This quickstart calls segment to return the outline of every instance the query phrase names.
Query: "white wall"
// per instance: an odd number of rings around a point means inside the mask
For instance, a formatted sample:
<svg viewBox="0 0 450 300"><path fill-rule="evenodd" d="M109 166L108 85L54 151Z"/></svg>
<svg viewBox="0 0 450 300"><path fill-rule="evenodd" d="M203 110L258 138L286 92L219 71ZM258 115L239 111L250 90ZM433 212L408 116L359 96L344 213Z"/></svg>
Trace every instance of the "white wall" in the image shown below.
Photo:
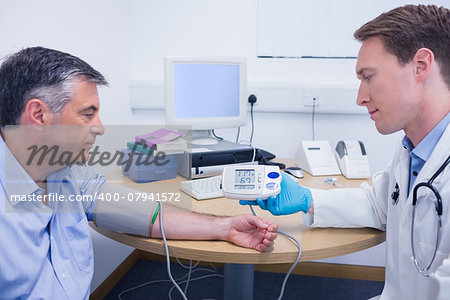
<svg viewBox="0 0 450 300"><path fill-rule="evenodd" d="M131 80L140 82L144 81L164 83L164 57L169 55L206 56L216 55L246 57L248 65L249 94L252 90L252 85L261 82L287 83L291 86L300 85L327 85L357 86L358 82L355 75L355 60L305 59L256 59L256 9L257 1L253 0L210 1L206 0L188 1L153 1L140 0L132 2L132 43ZM315 139L328 139L333 147L340 139L358 139L363 141L366 145L373 171L378 170L385 165L393 149L386 145L398 139L398 135L382 136L377 133L368 115L345 115L321 114L315 116ZM253 145L269 150L282 157L293 157L299 140L312 138L311 114L301 113L282 113L258 112L258 102L255 106L255 119L256 127ZM164 122L162 111L154 110L135 114L135 122L147 122L147 112L152 114L151 122ZM234 141L236 133L235 129L216 130L217 133ZM250 121L248 126L241 130L241 138L250 139ZM149 103L160 99L148 99Z"/></svg>
<svg viewBox="0 0 450 300"><path fill-rule="evenodd" d="M284 82L303 84L357 85L354 73L355 60L293 59L256 59L256 0L235 0L221 1L199 0L186 1L180 0L156 1L143 0L125 1L120 0L72 1L43 0L39 1L23 0L0 0L0 57L24 47L38 45L59 49L81 57L103 73L110 82L110 87L101 89L101 116L105 124L164 124L163 110L146 110L132 111L129 106L129 86L132 81L163 81L163 58L167 55L203 55L240 56L248 59L248 82ZM373 171L378 170L387 163L392 154L392 145L400 139L402 133L386 136L379 135L367 115L350 115L316 114L315 139L328 139L333 147L339 139L359 139L365 142ZM293 157L298 142L303 139L311 139L311 115L306 113L290 113L256 112L254 145L270 151L281 157ZM95 258L95 272L92 290L133 250L94 233ZM336 259L332 261L379 265L384 264L384 249L379 247L369 253ZM234 141L237 129L222 129L215 132ZM250 135L250 125L241 130L241 138L248 139Z"/></svg>

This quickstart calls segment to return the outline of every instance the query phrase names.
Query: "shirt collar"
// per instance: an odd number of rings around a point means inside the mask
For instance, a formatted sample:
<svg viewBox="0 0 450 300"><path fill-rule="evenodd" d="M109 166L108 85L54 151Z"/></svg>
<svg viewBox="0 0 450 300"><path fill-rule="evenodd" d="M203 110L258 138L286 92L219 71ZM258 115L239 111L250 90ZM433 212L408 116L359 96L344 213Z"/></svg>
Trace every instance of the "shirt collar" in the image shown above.
<svg viewBox="0 0 450 300"><path fill-rule="evenodd" d="M421 159L426 162L430 157L433 151L440 139L445 130L450 122L450 112L425 136L425 138L415 147L407 136L405 135L402 142L403 146L407 149L410 154L415 156Z"/></svg>
<svg viewBox="0 0 450 300"><path fill-rule="evenodd" d="M13 155L8 147L4 142L3 138L0 138L0 180L2 184L8 200L11 206L15 206L21 202L15 201L11 201L11 196L16 195L29 195L33 193L42 193L43 191L35 182L23 168Z"/></svg>
<svg viewBox="0 0 450 300"><path fill-rule="evenodd" d="M45 191L41 188L35 182L13 155L1 136L0 137L0 182L3 186L7 199L12 207L16 206L21 201L11 201L13 195L20 195L43 194ZM47 181L56 182L61 182L70 173L70 165L69 167L65 167L51 174L47 177Z"/></svg>

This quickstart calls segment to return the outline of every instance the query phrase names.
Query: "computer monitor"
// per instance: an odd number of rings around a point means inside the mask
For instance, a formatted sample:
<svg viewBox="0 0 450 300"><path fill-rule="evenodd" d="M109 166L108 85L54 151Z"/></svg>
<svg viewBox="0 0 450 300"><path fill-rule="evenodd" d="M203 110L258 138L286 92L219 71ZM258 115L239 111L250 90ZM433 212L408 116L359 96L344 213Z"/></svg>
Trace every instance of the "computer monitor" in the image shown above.
<svg viewBox="0 0 450 300"><path fill-rule="evenodd" d="M246 66L245 60L240 58L228 58L220 57L210 58L188 57L166 57L165 66L166 125L185 125L192 126L193 144L206 144L217 143L217 139L211 138L211 129L239 127L246 124L247 113Z"/></svg>

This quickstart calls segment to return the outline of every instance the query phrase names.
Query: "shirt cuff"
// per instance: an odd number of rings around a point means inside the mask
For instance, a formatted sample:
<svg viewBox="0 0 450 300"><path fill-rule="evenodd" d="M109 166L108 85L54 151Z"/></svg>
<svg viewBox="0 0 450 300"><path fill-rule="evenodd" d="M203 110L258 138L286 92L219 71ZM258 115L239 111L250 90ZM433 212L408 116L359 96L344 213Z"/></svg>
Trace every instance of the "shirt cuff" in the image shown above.
<svg viewBox="0 0 450 300"><path fill-rule="evenodd" d="M302 217L304 225L308 227L312 226L312 225L314 222L314 214L309 214L310 213L306 214L302 214Z"/></svg>

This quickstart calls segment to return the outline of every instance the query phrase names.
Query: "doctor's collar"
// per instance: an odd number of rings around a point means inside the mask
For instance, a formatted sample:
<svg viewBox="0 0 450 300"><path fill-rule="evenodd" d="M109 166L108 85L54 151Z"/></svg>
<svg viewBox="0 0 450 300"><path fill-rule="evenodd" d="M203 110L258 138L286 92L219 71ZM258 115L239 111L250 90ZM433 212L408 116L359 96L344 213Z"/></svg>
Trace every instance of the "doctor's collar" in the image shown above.
<svg viewBox="0 0 450 300"><path fill-rule="evenodd" d="M408 150L409 153L415 148L410 139L405 135L403 139L402 140L402 144L404 148L404 149Z"/></svg>

